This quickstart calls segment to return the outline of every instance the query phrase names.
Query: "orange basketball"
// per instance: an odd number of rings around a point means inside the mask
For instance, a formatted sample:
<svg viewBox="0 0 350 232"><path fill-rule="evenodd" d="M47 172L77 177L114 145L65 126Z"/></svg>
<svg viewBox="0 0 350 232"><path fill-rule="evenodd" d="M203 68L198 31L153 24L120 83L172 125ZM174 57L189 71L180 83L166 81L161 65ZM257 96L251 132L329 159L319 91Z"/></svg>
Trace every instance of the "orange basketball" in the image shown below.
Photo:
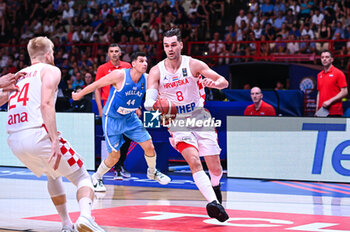
<svg viewBox="0 0 350 232"><path fill-rule="evenodd" d="M159 110L162 115L172 116L173 117L175 116L177 112L176 105L172 102L167 99L163 98L158 98L156 102L154 103L153 108L155 110Z"/></svg>

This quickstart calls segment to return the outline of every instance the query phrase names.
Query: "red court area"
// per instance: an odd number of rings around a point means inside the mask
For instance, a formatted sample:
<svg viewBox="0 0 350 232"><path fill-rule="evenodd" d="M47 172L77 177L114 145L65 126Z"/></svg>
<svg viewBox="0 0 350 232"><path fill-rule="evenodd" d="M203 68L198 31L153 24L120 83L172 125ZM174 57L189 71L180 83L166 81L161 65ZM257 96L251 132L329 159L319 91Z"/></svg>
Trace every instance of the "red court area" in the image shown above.
<svg viewBox="0 0 350 232"><path fill-rule="evenodd" d="M215 219L209 218L204 207L168 206L150 205L139 205L137 206L126 206L111 208L93 210L93 215L97 223L102 226L132 228L183 232L192 231L226 232L230 231L241 232L266 232L289 231L303 231L326 232L341 232L350 231L350 221L348 217L338 216L329 216L302 214L281 213L239 210L226 210L231 219L223 223L219 222ZM29 220L60 221L58 215L47 215L43 216L24 218ZM76 212L70 214L74 222L80 213Z"/></svg>

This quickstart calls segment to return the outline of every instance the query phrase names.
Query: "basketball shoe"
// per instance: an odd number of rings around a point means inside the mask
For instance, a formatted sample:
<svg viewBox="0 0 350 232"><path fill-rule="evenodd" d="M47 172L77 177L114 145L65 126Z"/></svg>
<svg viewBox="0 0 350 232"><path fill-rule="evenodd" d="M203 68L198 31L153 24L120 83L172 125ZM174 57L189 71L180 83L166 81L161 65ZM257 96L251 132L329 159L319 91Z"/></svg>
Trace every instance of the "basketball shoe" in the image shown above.
<svg viewBox="0 0 350 232"><path fill-rule="evenodd" d="M218 221L222 222L226 221L229 217L224 208L221 204L217 203L217 201L213 201L209 203L208 203L206 207L208 215L212 218L216 218Z"/></svg>
<svg viewBox="0 0 350 232"><path fill-rule="evenodd" d="M91 217L80 216L77 220L75 224L75 229L79 232L106 232L94 221L95 220Z"/></svg>
<svg viewBox="0 0 350 232"><path fill-rule="evenodd" d="M93 186L95 192L106 192L106 188L103 183L102 179L98 179L93 175L95 175L94 173L91 177L91 179Z"/></svg>
<svg viewBox="0 0 350 232"><path fill-rule="evenodd" d="M148 168L147 171L147 177L150 179L156 180L159 183L163 185L164 185L168 184L171 180L168 176L155 169Z"/></svg>
<svg viewBox="0 0 350 232"><path fill-rule="evenodd" d="M61 232L75 232L74 227L75 226L70 226L66 225L62 227Z"/></svg>

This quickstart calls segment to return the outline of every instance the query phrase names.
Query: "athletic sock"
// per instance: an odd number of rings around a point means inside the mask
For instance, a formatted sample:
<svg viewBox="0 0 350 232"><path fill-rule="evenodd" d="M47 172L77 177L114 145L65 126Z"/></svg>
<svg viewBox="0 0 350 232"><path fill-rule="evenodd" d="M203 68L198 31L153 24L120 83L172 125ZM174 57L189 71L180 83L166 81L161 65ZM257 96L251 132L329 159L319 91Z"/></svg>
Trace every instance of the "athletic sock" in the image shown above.
<svg viewBox="0 0 350 232"><path fill-rule="evenodd" d="M214 175L213 173L209 171L210 176L210 180L213 187L214 185L214 187L219 185L220 184L220 180L223 174L223 172L220 172L222 173L218 176Z"/></svg>
<svg viewBox="0 0 350 232"><path fill-rule="evenodd" d="M196 185L202 194L206 199L209 202L213 202L211 201L217 200L215 193L213 189L210 181L209 178L203 170L202 170L193 174L193 178L195 182Z"/></svg>
<svg viewBox="0 0 350 232"><path fill-rule="evenodd" d="M83 216L87 217L91 217L92 201L91 199L87 197L84 197L79 200L80 211L80 215Z"/></svg>
<svg viewBox="0 0 350 232"><path fill-rule="evenodd" d="M67 208L67 204L65 203L60 205L55 205L57 211L59 215L63 226L69 225L67 226L72 226L73 224L68 214Z"/></svg>
<svg viewBox="0 0 350 232"><path fill-rule="evenodd" d="M156 168L156 155L152 157L145 155L144 154L146 162L148 166L151 170L155 170Z"/></svg>
<svg viewBox="0 0 350 232"><path fill-rule="evenodd" d="M104 161L102 161L97 170L95 174L93 174L94 177L98 179L102 179L103 175L108 172L111 168L107 167Z"/></svg>

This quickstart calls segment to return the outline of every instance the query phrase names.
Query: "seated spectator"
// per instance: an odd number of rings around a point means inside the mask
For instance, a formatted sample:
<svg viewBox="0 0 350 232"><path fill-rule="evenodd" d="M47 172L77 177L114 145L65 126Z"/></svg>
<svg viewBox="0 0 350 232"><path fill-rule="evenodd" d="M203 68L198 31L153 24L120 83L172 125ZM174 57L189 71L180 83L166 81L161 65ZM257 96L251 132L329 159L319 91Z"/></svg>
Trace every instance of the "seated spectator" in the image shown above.
<svg viewBox="0 0 350 232"><path fill-rule="evenodd" d="M253 13L254 15L258 15L259 5L258 1L256 0L251 0L250 3L249 8L249 12Z"/></svg>
<svg viewBox="0 0 350 232"><path fill-rule="evenodd" d="M264 0L264 2L261 6L261 11L263 15L268 14L270 16L274 15L273 14L274 6L271 2L270 0Z"/></svg>
<svg viewBox="0 0 350 232"><path fill-rule="evenodd" d="M80 87L83 88L84 84L85 85L84 81L80 72L76 72L75 74L75 78L72 83L72 89L74 90L78 88L76 87Z"/></svg>
<svg viewBox="0 0 350 232"><path fill-rule="evenodd" d="M215 31L213 40L209 44L208 46L209 50L209 54L211 55L218 56L222 56L225 50L225 46L222 40L218 39L220 38L220 36L219 32L216 32ZM219 61L222 65L223 59L224 58L220 58L219 60L216 58L214 58L214 62L216 63Z"/></svg>
<svg viewBox="0 0 350 232"><path fill-rule="evenodd" d="M279 12L282 12L284 14L286 10L285 5L282 0L275 0L274 9L274 14L275 16L279 15Z"/></svg>
<svg viewBox="0 0 350 232"><path fill-rule="evenodd" d="M301 4L300 5L300 16L301 20L305 20L306 18L310 17L310 12L312 8L314 3L312 2L314 1L304 0L303 0Z"/></svg>
<svg viewBox="0 0 350 232"><path fill-rule="evenodd" d="M333 36L332 38L333 40L336 39L336 34L339 33L341 38L342 38L346 37L344 35L344 29L341 21L337 21L336 24L336 26L337 27L333 28L334 33L333 31Z"/></svg>
<svg viewBox="0 0 350 232"><path fill-rule="evenodd" d="M300 11L300 5L299 5L297 0L291 0L291 4L289 5L289 9L291 9L293 13L293 15L298 16Z"/></svg>
<svg viewBox="0 0 350 232"><path fill-rule="evenodd" d="M276 114L275 110L273 106L263 101L263 95L260 88L258 87L253 87L250 92L252 101L253 101L253 104L250 105L245 109L244 114L246 116L276 116Z"/></svg>
<svg viewBox="0 0 350 232"><path fill-rule="evenodd" d="M312 26L310 27L312 28L316 28L317 31L318 29L324 18L324 17L323 13L321 13L319 8L315 8L315 12L311 19Z"/></svg>
<svg viewBox="0 0 350 232"><path fill-rule="evenodd" d="M315 37L313 30L311 29L309 24L304 24L304 26L302 30L301 35L302 37L306 35L307 34L309 35L311 40L313 40Z"/></svg>
<svg viewBox="0 0 350 232"><path fill-rule="evenodd" d="M242 8L239 12L239 15L237 16L235 20L235 24L238 26L241 26L241 21L244 20L247 24L248 20L248 19L246 15L245 14L243 9Z"/></svg>
<svg viewBox="0 0 350 232"><path fill-rule="evenodd" d="M275 42L275 46L273 48L273 52L279 54L285 53L286 51L286 43L281 41L283 41L283 40L281 35L277 35Z"/></svg>
<svg viewBox="0 0 350 232"><path fill-rule="evenodd" d="M314 42L310 42L311 38L310 40L310 36L309 34L305 34L303 37L302 41L299 46L300 50L301 53L304 54L314 54L316 51L316 46Z"/></svg>
<svg viewBox="0 0 350 232"><path fill-rule="evenodd" d="M294 35L296 39L300 39L301 38L301 34L299 28L298 30L297 24L293 24L293 25L290 31L289 30L289 35L292 34Z"/></svg>
<svg viewBox="0 0 350 232"><path fill-rule="evenodd" d="M299 53L299 42L295 41L296 39L294 34L290 34L289 37L290 42L287 43L287 53L290 54L295 54Z"/></svg>
<svg viewBox="0 0 350 232"><path fill-rule="evenodd" d="M292 9L288 9L287 11L287 15L285 17L285 22L289 28L292 28L293 25L297 23L297 18L294 14L293 16L293 11Z"/></svg>
<svg viewBox="0 0 350 232"><path fill-rule="evenodd" d="M280 11L278 14L277 18L274 20L273 27L276 32L279 32L281 30L282 26L282 25L285 21L284 12Z"/></svg>

